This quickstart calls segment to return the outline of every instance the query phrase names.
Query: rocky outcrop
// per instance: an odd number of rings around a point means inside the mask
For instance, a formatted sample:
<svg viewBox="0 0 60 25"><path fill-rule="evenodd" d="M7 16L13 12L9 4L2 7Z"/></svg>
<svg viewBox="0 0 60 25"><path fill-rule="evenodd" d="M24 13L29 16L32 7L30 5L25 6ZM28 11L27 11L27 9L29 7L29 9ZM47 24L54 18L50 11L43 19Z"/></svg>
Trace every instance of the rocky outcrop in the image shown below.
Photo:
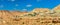
<svg viewBox="0 0 60 25"><path fill-rule="evenodd" d="M47 8L42 9L44 8L37 8L30 12L26 12L14 11L1 10L0 11L0 25L60 25L60 5L56 7L55 8L55 9L50 10Z"/></svg>

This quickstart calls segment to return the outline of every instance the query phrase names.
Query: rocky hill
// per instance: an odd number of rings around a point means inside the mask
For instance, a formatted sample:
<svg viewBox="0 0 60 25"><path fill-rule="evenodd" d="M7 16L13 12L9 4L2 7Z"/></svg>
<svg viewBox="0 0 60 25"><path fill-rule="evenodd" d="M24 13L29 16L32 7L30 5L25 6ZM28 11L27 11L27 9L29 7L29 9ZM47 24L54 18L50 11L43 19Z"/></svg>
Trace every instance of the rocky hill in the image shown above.
<svg viewBox="0 0 60 25"><path fill-rule="evenodd" d="M30 12L26 12L14 11L1 10L0 11L0 25L60 25L60 5L58 5L58 6L51 10L47 8L36 8Z"/></svg>

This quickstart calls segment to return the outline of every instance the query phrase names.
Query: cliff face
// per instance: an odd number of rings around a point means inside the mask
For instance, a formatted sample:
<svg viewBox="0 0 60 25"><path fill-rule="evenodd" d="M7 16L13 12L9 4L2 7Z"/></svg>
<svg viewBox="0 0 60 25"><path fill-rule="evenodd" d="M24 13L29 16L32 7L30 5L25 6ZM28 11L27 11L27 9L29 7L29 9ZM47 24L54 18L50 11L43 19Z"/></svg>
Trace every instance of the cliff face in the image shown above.
<svg viewBox="0 0 60 25"><path fill-rule="evenodd" d="M53 24L58 25L60 25L60 5L56 7L55 7L52 11L47 8L37 8L30 12L26 12L14 11L1 10L0 11L0 25L55 25ZM52 12L52 13L51 14L51 12Z"/></svg>

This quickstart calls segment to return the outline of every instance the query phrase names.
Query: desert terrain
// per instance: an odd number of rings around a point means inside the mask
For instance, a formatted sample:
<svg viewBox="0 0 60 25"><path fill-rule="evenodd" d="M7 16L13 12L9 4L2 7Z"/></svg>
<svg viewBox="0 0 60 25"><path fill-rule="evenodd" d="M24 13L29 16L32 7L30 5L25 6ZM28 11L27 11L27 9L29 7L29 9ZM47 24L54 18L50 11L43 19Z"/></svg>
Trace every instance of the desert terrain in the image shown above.
<svg viewBox="0 0 60 25"><path fill-rule="evenodd" d="M60 5L57 6L51 10L47 8L36 8L30 12L26 12L14 11L1 10L0 11L0 25L60 25Z"/></svg>

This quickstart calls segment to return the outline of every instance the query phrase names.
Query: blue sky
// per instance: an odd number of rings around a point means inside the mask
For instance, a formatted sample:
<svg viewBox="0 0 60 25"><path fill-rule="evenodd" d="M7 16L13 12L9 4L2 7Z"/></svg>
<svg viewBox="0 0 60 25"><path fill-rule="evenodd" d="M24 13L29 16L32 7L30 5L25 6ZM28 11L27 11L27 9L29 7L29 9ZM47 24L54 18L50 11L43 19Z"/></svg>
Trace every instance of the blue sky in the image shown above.
<svg viewBox="0 0 60 25"><path fill-rule="evenodd" d="M0 10L15 10L26 11L30 11L34 9L35 8L47 8L51 9L55 7L60 4L60 0L0 0Z"/></svg>

